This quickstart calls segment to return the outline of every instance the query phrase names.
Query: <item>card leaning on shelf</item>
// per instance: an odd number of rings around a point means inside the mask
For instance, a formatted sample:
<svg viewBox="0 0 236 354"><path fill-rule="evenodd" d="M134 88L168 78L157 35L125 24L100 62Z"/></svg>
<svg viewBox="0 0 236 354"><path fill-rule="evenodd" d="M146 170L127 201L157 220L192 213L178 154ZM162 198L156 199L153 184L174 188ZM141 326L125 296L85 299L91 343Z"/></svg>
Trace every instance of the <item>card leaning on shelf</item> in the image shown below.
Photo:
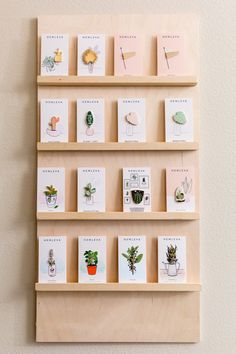
<svg viewBox="0 0 236 354"><path fill-rule="evenodd" d="M78 264L79 270L78 268L79 279L78 279L80 283L106 283L106 236L78 236L79 246L79 250L78 254L79 254Z"/></svg>
<svg viewBox="0 0 236 354"><path fill-rule="evenodd" d="M145 98L119 98L118 101L118 142L146 142L146 125L145 118L146 120L145 113L146 109L145 108Z"/></svg>
<svg viewBox="0 0 236 354"><path fill-rule="evenodd" d="M116 76L133 75L143 75L143 45L141 36L133 34L119 34L114 37L114 73Z"/></svg>
<svg viewBox="0 0 236 354"><path fill-rule="evenodd" d="M172 98L168 99L165 99L165 130L166 142L182 142L180 141L192 142L194 141L193 126L193 114L192 99L184 98Z"/></svg>
<svg viewBox="0 0 236 354"><path fill-rule="evenodd" d="M157 57L158 63L157 68L158 76L177 75L186 75L186 67L185 48L184 37L182 34L172 33L166 33L158 35L157 42Z"/></svg>
<svg viewBox="0 0 236 354"><path fill-rule="evenodd" d="M150 168L144 167L130 167L126 168L123 168L123 212L151 212L151 175Z"/></svg>
<svg viewBox="0 0 236 354"><path fill-rule="evenodd" d="M68 69L69 65L69 38L67 34L42 34L41 39L41 76L67 76L69 73Z"/></svg>
<svg viewBox="0 0 236 354"><path fill-rule="evenodd" d="M40 105L40 142L68 142L68 99L42 99Z"/></svg>
<svg viewBox="0 0 236 354"><path fill-rule="evenodd" d="M78 212L105 212L105 168L93 167L82 167L78 169L78 184L77 188L78 194L77 201L78 199Z"/></svg>
<svg viewBox="0 0 236 354"><path fill-rule="evenodd" d="M78 99L77 102L77 142L104 142L104 99L100 99L94 98L89 99Z"/></svg>
<svg viewBox="0 0 236 354"><path fill-rule="evenodd" d="M105 76L105 34L79 34L78 37L78 44L77 67L77 72L78 76Z"/></svg>
<svg viewBox="0 0 236 354"><path fill-rule="evenodd" d="M66 236L58 236L52 235L54 236L38 236L38 251L39 249L38 258L38 279L39 283L66 283Z"/></svg>
<svg viewBox="0 0 236 354"><path fill-rule="evenodd" d="M166 168L166 196L167 212L183 211L184 212L195 212L195 191L194 172L194 168L190 167L178 168Z"/></svg>
<svg viewBox="0 0 236 354"><path fill-rule="evenodd" d="M146 283L146 236L118 236L118 250L119 272L119 283Z"/></svg>
<svg viewBox="0 0 236 354"><path fill-rule="evenodd" d="M158 236L158 283L185 283L186 281L186 236Z"/></svg>
<svg viewBox="0 0 236 354"><path fill-rule="evenodd" d="M37 191L37 212L43 212L47 211L52 212L65 212L65 168L49 167L38 167Z"/></svg>

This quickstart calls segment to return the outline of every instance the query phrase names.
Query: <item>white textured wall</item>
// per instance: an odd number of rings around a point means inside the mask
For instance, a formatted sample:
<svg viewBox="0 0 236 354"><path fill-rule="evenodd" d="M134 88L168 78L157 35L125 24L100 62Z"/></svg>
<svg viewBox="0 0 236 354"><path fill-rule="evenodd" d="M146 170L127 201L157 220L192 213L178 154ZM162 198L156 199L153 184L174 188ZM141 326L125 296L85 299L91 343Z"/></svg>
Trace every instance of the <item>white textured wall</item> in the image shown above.
<svg viewBox="0 0 236 354"><path fill-rule="evenodd" d="M236 195L235 191L236 169L236 109L235 105L236 79L236 22L235 18L236 6L235 0L161 0L113 0L50 0L0 0L0 79L1 83L0 100L0 169L1 173L0 194L0 232L0 354L30 354L118 353L145 354L153 353L197 354L236 354L236 307L235 303L236 245ZM44 14L108 13L165 13L192 12L200 15L201 60L201 146L201 267L203 287L201 305L201 324L202 338L201 343L192 345L125 344L99 345L91 344L44 345L34 344L34 333L35 311L34 292L35 206L34 202L35 182L35 162L36 94L35 84L36 60L36 16Z"/></svg>

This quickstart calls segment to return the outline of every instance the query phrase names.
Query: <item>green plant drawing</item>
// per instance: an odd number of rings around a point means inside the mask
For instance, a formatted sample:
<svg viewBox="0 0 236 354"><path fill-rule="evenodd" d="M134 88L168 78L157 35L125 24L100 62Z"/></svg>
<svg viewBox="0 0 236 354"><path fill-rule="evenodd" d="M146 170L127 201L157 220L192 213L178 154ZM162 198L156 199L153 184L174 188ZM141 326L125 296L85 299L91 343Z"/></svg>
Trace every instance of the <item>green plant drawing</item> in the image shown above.
<svg viewBox="0 0 236 354"><path fill-rule="evenodd" d="M86 261L87 266L94 266L98 264L98 251L94 251L88 250L89 251L85 251L84 253L85 259L85 263Z"/></svg>
<svg viewBox="0 0 236 354"><path fill-rule="evenodd" d="M55 69L55 61L54 57L50 56L46 56L42 63L42 66L45 67L47 72L50 71L54 71Z"/></svg>
<svg viewBox="0 0 236 354"><path fill-rule="evenodd" d="M123 253L122 254L123 257L125 257L128 263L129 271L133 272L132 273L133 276L136 271L136 267L135 264L140 263L143 257L143 254L138 254L138 250L139 246L133 247L135 246L131 246L127 251L127 254Z"/></svg>
<svg viewBox="0 0 236 354"><path fill-rule="evenodd" d="M44 192L45 195L48 196L52 196L57 194L57 192L56 188L52 185L48 186L46 186L46 190Z"/></svg>
<svg viewBox="0 0 236 354"><path fill-rule="evenodd" d="M45 189L44 194L46 197L46 202L48 206L48 207L52 208L56 208L59 206L56 204L57 198L57 189L52 185L48 185L50 186L46 186L46 191Z"/></svg>
<svg viewBox="0 0 236 354"><path fill-rule="evenodd" d="M86 117L86 123L89 128L93 123L94 119L93 115L91 111L88 111Z"/></svg>
<svg viewBox="0 0 236 354"><path fill-rule="evenodd" d="M167 246L167 253L166 251L167 262L170 264L174 264L179 260L176 257L177 247L175 244L175 248L172 244L169 246Z"/></svg>
<svg viewBox="0 0 236 354"><path fill-rule="evenodd" d="M91 198L92 194L94 194L96 192L96 188L93 188L91 183L88 183L84 188L85 192L83 193L85 193L85 197Z"/></svg>

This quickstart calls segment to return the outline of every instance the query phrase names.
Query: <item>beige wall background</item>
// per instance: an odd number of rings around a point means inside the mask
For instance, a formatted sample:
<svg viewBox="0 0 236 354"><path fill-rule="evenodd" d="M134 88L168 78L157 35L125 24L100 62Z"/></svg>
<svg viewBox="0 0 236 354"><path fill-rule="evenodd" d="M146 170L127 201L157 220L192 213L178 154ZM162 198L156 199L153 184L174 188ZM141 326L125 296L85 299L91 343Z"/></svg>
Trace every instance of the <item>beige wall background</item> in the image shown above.
<svg viewBox="0 0 236 354"><path fill-rule="evenodd" d="M236 171L236 112L235 108L236 46L236 23L235 19L236 5L235 0L144 0L50 0L7 0L0 0L0 79L1 83L0 100L0 169L1 173L0 196L0 346L0 354L28 354L40 353L44 354L105 353L130 353L141 354L145 353L206 354L232 354L236 352L236 289L235 285L236 261L235 251L236 229L235 189ZM200 18L201 62L200 68L201 102L200 113L201 127L201 268L203 289L201 297L201 343L192 345L138 344L66 344L38 344L34 343L35 329L35 300L34 295L35 263L35 151L36 129L36 91L35 84L36 62L36 19L37 15L93 13L197 13Z"/></svg>

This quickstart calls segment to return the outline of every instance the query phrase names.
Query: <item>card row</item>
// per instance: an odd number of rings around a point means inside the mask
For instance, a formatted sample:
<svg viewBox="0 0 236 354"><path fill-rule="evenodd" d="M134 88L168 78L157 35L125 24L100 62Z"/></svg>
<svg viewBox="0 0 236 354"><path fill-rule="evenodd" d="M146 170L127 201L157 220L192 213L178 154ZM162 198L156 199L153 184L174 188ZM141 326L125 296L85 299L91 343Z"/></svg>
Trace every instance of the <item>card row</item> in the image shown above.
<svg viewBox="0 0 236 354"><path fill-rule="evenodd" d="M117 103L118 111L118 142L146 142L146 103L144 98L119 98ZM165 136L166 142L176 142L180 141L193 142L194 138L193 119L193 108L192 99L186 98L169 98L165 100ZM42 99L40 103L40 138L41 142L68 142L68 99ZM104 99L86 98L77 100L77 142L105 142Z"/></svg>
<svg viewBox="0 0 236 354"><path fill-rule="evenodd" d="M78 212L106 212L106 191L105 168L97 167L79 167L77 173L77 206ZM123 170L123 212L152 212L151 169L148 167L125 167ZM188 211L192 212L195 211L194 172L193 168L182 167L180 168L166 168L166 204L167 212L176 211ZM65 212L65 169L53 167L40 167L38 171L37 202L37 211L61 212Z"/></svg>
<svg viewBox="0 0 236 354"><path fill-rule="evenodd" d="M78 236L78 281L81 283L106 283L107 279L107 264L106 236ZM146 264L149 256L146 251L146 236L118 236L118 279L119 283L147 283ZM186 236L158 236L158 283L186 283ZM66 262L66 236L39 236L38 278L40 283L67 283Z"/></svg>
<svg viewBox="0 0 236 354"><path fill-rule="evenodd" d="M118 76L131 75L143 75L143 66L144 56L148 54L145 50L143 37L135 34L119 34L114 37L114 75ZM106 72L106 63L105 34L79 34L77 40L77 76L104 76ZM157 71L159 76L174 75L186 75L187 55L185 47L185 40L183 35L176 33L162 33L157 38ZM69 75L69 34L42 34L41 39L41 75L46 75L50 76L55 75L64 76ZM109 57L113 56L113 53L110 53Z"/></svg>

